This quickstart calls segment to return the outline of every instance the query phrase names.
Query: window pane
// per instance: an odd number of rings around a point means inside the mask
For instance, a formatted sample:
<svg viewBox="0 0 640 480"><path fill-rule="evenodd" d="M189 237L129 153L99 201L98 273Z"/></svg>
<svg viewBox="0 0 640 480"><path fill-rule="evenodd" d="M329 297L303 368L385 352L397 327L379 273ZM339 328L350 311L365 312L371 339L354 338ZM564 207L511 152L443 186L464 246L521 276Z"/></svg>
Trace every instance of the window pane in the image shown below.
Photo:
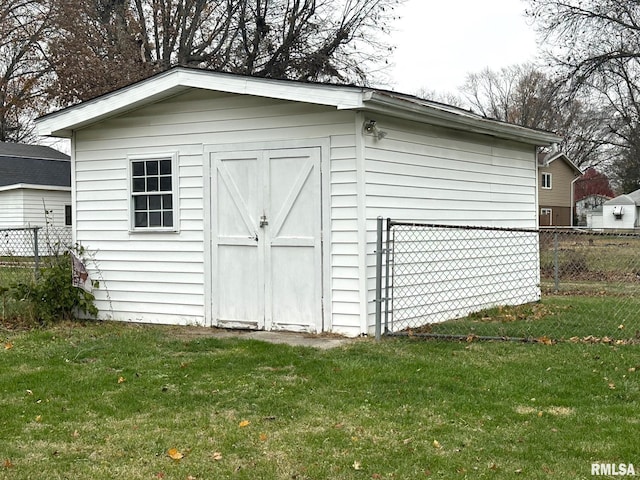
<svg viewBox="0 0 640 480"><path fill-rule="evenodd" d="M149 175L157 175L158 173L158 161L154 160L150 161L146 161L146 174Z"/></svg>
<svg viewBox="0 0 640 480"><path fill-rule="evenodd" d="M168 227L173 227L173 215L172 211L164 211L163 214L163 226Z"/></svg>
<svg viewBox="0 0 640 480"><path fill-rule="evenodd" d="M148 226L147 219L147 213L145 212L136 212L134 218L135 227L146 227Z"/></svg>
<svg viewBox="0 0 640 480"><path fill-rule="evenodd" d="M147 191L149 192L158 191L158 178L156 177L150 177L148 178L147 179Z"/></svg>
<svg viewBox="0 0 640 480"><path fill-rule="evenodd" d="M169 175L172 173L171 170L171 160L164 160L160 161L160 174L163 175Z"/></svg>
<svg viewBox="0 0 640 480"><path fill-rule="evenodd" d="M168 177L160 177L160 190L163 191L171 191L171 180L172 180L170 176L166 176Z"/></svg>
<svg viewBox="0 0 640 480"><path fill-rule="evenodd" d="M65 205L65 225L68 226L72 225L72 210L71 205Z"/></svg>
<svg viewBox="0 0 640 480"><path fill-rule="evenodd" d="M134 197L134 210L139 211L143 210L147 210L147 200L148 196L144 195L140 195L142 196L138 196Z"/></svg>
<svg viewBox="0 0 640 480"><path fill-rule="evenodd" d="M161 226L161 212L149 212L149 226L152 227L157 227Z"/></svg>
<svg viewBox="0 0 640 480"><path fill-rule="evenodd" d="M144 162L133 162L132 165L132 172L133 176L143 176L145 175L144 166Z"/></svg>
<svg viewBox="0 0 640 480"><path fill-rule="evenodd" d="M145 179L143 178L134 178L133 181L133 191L136 192L144 192L145 190Z"/></svg>
<svg viewBox="0 0 640 480"><path fill-rule="evenodd" d="M153 196L149 196L149 210L159 210L162 208L161 201L161 196L159 195L151 195Z"/></svg>
<svg viewBox="0 0 640 480"><path fill-rule="evenodd" d="M173 208L172 203L172 195L168 194L164 194L166 195L162 195L162 208L165 209L171 209Z"/></svg>

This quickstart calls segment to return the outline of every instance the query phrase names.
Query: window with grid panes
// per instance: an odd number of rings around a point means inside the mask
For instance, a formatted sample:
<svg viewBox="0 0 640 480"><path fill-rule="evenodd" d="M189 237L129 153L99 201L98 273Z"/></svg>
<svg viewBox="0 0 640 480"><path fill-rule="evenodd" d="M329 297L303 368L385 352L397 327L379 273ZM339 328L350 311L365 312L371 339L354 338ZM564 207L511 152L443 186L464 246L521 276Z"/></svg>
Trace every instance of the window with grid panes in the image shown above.
<svg viewBox="0 0 640 480"><path fill-rule="evenodd" d="M154 228L163 228L172 229L174 225L174 207L173 195L174 191L173 168L172 158L159 158L157 159L148 159L132 160L131 165L133 213L133 225L135 229Z"/></svg>

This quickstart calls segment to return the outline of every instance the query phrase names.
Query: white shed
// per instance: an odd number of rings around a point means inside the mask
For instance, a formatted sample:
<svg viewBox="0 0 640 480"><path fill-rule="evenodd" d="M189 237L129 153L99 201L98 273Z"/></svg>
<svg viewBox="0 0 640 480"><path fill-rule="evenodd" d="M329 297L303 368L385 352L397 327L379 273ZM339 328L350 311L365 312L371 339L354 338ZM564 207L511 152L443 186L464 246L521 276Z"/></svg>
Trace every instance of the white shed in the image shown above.
<svg viewBox="0 0 640 480"><path fill-rule="evenodd" d="M602 209L602 227L608 229L633 229L640 226L640 189L628 194L620 195L604 203Z"/></svg>
<svg viewBox="0 0 640 480"><path fill-rule="evenodd" d="M132 321L308 331L328 331L354 336L373 332L374 312L375 217L381 216L441 223L535 228L537 224L537 176L536 147L559 141L556 135L489 120L464 110L387 91L366 88L263 79L182 68L176 68L114 92L40 118L37 123L39 134L71 138L75 240L94 252L104 287L95 292L101 317Z"/></svg>

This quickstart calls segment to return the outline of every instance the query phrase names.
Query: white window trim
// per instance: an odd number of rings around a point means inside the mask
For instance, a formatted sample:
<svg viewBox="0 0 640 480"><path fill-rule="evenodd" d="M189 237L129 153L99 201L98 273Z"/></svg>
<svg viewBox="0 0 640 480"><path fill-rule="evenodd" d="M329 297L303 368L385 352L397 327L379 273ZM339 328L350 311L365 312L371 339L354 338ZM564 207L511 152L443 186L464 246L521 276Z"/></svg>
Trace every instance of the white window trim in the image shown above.
<svg viewBox="0 0 640 480"><path fill-rule="evenodd" d="M550 208L541 208L540 211L540 215L552 215L552 209Z"/></svg>
<svg viewBox="0 0 640 480"><path fill-rule="evenodd" d="M178 233L180 224L179 211L179 195L178 152L162 152L158 153L127 155L127 192L129 225L129 233ZM171 159L172 188L171 193L172 197L173 223L173 227L135 227L134 214L134 197L132 187L132 164L134 161L155 160L160 159Z"/></svg>
<svg viewBox="0 0 640 480"><path fill-rule="evenodd" d="M552 173L548 172L542 172L541 183L541 188L544 189L552 189ZM544 182L545 177L548 177L548 186L545 186L545 180Z"/></svg>

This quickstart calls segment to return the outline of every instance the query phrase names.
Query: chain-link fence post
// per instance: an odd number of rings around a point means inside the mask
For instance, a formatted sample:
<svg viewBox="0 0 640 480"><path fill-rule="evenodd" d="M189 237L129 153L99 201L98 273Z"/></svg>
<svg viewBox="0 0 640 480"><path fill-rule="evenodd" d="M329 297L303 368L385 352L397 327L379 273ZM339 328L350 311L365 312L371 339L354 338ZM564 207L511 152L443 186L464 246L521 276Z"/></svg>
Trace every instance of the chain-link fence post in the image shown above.
<svg viewBox="0 0 640 480"><path fill-rule="evenodd" d="M38 278L39 274L39 254L38 233L39 227L33 227L33 234L34 242L33 240L34 250L34 275L36 279Z"/></svg>
<svg viewBox="0 0 640 480"><path fill-rule="evenodd" d="M553 253L554 263L554 291L557 293L559 290L559 246L558 233L557 229L554 233L554 249Z"/></svg>
<svg viewBox="0 0 640 480"><path fill-rule="evenodd" d="M383 218L378 216L377 221L376 257L376 269L375 292L375 338L378 342L381 338L382 300L382 271L383 251L382 247L383 243L382 233L383 229Z"/></svg>
<svg viewBox="0 0 640 480"><path fill-rule="evenodd" d="M390 266L391 258L393 253L392 248L391 229L392 223L390 218L387 218L386 223L386 228L385 265L385 295L384 330L385 336L389 331L389 324L390 304L391 296L390 289L392 288L391 279L391 273Z"/></svg>

